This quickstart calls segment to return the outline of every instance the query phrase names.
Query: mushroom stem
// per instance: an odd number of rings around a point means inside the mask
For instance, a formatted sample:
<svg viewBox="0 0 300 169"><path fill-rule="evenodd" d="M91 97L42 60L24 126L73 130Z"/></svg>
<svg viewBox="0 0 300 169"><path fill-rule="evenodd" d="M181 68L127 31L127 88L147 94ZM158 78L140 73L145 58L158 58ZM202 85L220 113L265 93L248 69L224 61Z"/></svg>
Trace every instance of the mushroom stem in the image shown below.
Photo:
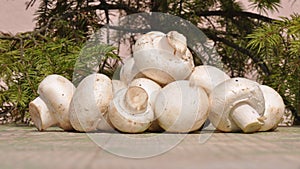
<svg viewBox="0 0 300 169"><path fill-rule="evenodd" d="M130 86L132 87L129 87L125 95L125 103L126 107L130 110L132 110L131 113L134 114L138 114L142 113L146 110L148 101L148 96L145 90L140 87L134 86Z"/></svg>
<svg viewBox="0 0 300 169"><path fill-rule="evenodd" d="M250 133L255 132L259 130L263 124L263 122L264 121L260 120L260 116L254 108L247 104L241 104L234 109L231 115L232 118L237 125L239 127L246 133Z"/></svg>
<svg viewBox="0 0 300 169"><path fill-rule="evenodd" d="M35 125L39 131L42 131L48 128L49 127L56 125L58 123L54 116L52 114L43 100L39 97L38 97L29 103L29 112L33 121Z"/></svg>

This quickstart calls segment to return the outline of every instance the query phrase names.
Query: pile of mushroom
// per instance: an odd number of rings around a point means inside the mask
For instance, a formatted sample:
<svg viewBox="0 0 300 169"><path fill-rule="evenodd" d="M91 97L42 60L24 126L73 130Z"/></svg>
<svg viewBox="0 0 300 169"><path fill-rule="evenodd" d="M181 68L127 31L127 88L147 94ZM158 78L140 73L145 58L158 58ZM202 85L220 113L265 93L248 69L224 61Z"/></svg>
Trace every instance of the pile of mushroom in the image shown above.
<svg viewBox="0 0 300 169"><path fill-rule="evenodd" d="M76 89L72 83L65 78L58 75L50 75L41 82L38 89L39 96L29 104L29 109L33 122L40 131L45 130L51 126L58 126L65 130L75 130L81 132L104 131L111 131L116 130L127 133L158 132L164 131L171 132L186 133L199 130L207 119L219 130L225 132L235 132L254 133L252 132L274 130L281 121L285 107L281 96L272 88L244 78L231 78L223 71L213 66L205 65L195 67L192 55L187 46L187 40L185 36L175 31L165 33L154 31L142 35L136 42L133 49L133 56L126 61L120 71L120 80L112 80L105 75L96 73L85 77L80 83Z"/></svg>

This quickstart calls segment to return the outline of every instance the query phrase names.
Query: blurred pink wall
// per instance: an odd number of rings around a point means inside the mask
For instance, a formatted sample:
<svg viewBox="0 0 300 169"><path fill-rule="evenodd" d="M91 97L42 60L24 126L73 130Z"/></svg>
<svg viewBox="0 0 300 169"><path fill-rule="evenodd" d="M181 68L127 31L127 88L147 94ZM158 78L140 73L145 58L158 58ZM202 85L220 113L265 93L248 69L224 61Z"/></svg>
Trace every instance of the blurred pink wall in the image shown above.
<svg viewBox="0 0 300 169"><path fill-rule="evenodd" d="M34 13L35 9L38 7L38 3L32 8L27 9L29 10L25 10L26 6L25 7L25 2L29 0L0 0L0 31L6 32L10 32L14 34L18 32L28 31L32 30L35 25L33 21L34 17Z"/></svg>
<svg viewBox="0 0 300 169"><path fill-rule="evenodd" d="M33 29L34 25L35 25L33 21L34 17L34 12L37 7L38 7L38 3L36 3L34 7L30 8L27 10L25 10L25 2L29 0L0 0L0 31L6 32L10 32L14 34L18 32L29 31ZM294 12L300 13L300 2L299 0L293 1L295 0L280 0L282 1L281 6L284 8L281 8L279 13L271 13L268 15L274 18L278 18L278 16L288 16ZM244 5L244 9L251 11L253 11L249 6L248 0L236 0L243 3Z"/></svg>

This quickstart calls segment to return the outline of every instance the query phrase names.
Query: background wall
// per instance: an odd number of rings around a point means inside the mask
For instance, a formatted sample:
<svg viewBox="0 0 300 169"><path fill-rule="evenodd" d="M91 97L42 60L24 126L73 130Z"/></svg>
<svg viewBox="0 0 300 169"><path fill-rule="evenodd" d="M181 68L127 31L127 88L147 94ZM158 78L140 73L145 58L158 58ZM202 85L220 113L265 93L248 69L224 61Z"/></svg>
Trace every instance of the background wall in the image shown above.
<svg viewBox="0 0 300 169"><path fill-rule="evenodd" d="M32 7L27 10L25 9L26 5L25 4L27 0L0 0L0 31L6 32L10 32L14 34L18 32L29 31L33 29L34 25L35 25L33 21L34 17L34 12L38 6L38 2ZM282 1L281 5L282 7L279 12L280 13L269 13L269 16L273 18L278 18L278 16L288 16L294 12L300 13L300 1L298 0L280 0ZM253 11L249 5L250 3L246 0L237 0L244 4L244 9L251 11Z"/></svg>
<svg viewBox="0 0 300 169"><path fill-rule="evenodd" d="M32 30L32 29L35 25L33 21L34 17L34 12L37 8L38 7L38 3L36 3L33 7L26 10L26 6L25 4L27 0L0 0L0 31L6 32L10 32L14 34L18 32L28 31Z"/></svg>

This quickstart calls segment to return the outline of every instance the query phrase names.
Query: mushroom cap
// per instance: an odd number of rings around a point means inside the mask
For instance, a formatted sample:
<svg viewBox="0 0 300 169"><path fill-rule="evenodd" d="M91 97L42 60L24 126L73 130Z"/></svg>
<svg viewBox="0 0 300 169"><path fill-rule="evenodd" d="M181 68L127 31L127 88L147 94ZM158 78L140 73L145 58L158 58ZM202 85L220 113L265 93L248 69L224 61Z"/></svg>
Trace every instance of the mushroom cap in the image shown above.
<svg viewBox="0 0 300 169"><path fill-rule="evenodd" d="M37 98L30 102L29 105L29 112L32 120L35 125L39 131L41 131L45 130L49 127L56 125L58 123L53 114L53 112L50 112L47 106L43 100L39 97L37 97Z"/></svg>
<svg viewBox="0 0 300 169"><path fill-rule="evenodd" d="M128 133L139 133L143 132L147 130L154 118L154 113L151 107L148 103L148 98L147 94L145 90L139 87L132 86L127 89L122 89L118 91L115 95L113 100L110 105L109 109L109 113L108 115L110 120L114 127L120 131ZM131 98L128 98L128 91L132 88L139 88L137 92L132 92L130 95ZM139 105L144 105L143 107L139 107Z"/></svg>
<svg viewBox="0 0 300 169"><path fill-rule="evenodd" d="M142 35L139 37L138 38L136 42L137 45L134 45L133 48L133 52L145 49L146 48L152 48L154 43L151 41L156 41L161 39L159 38L166 36L166 34L162 32L158 31L151 31L147 33Z"/></svg>
<svg viewBox="0 0 300 169"><path fill-rule="evenodd" d="M207 65L203 65L199 66L196 66L191 74L189 78L191 85L198 86L202 87L208 94L212 91L214 87L226 80L231 78L226 74L226 73L219 69L213 66Z"/></svg>
<svg viewBox="0 0 300 169"><path fill-rule="evenodd" d="M115 129L113 125L110 120L108 114L110 113L106 112L108 113L105 113L98 124L99 125L95 128L98 130L107 132L110 131L110 132L115 131Z"/></svg>
<svg viewBox="0 0 300 169"><path fill-rule="evenodd" d="M116 93L120 90L124 88L127 88L127 86L123 81L119 80L117 80L113 79L112 82L113 93L115 94Z"/></svg>
<svg viewBox="0 0 300 169"><path fill-rule="evenodd" d="M80 131L88 132L89 131L93 131L97 129L97 126L105 120L103 116L107 113L109 105L113 97L112 84L111 80L105 75L96 73L88 76L83 79L79 84L75 92L72 100L70 106L70 119L71 123L75 130Z"/></svg>
<svg viewBox="0 0 300 169"><path fill-rule="evenodd" d="M259 131L266 131L276 129L278 124L280 123L283 117L284 113L285 107L282 97L272 88L268 86L264 85L260 85L260 90L261 88L264 97L265 103L265 107L264 116L265 118L263 126L261 127Z"/></svg>
<svg viewBox="0 0 300 169"><path fill-rule="evenodd" d="M140 72L139 72L135 65L134 58L131 57L124 61L124 63L122 67L121 66L120 75L120 80L124 82L127 86L133 79L141 77L146 77Z"/></svg>
<svg viewBox="0 0 300 169"><path fill-rule="evenodd" d="M137 86L143 88L147 93L149 97L149 103L153 110L154 110L154 107L157 95L161 89L161 86L155 82L149 79L143 78L136 78L138 79L134 79L129 85L130 86ZM154 120L149 128L149 131L162 131L162 130L159 125L156 119L157 119L155 116L155 120Z"/></svg>
<svg viewBox="0 0 300 169"><path fill-rule="evenodd" d="M160 84L164 85L177 80L181 80L185 79L189 76L192 71L194 67L193 58L191 52L187 49L186 42L180 42L182 41L186 41L185 37L177 32L173 31L167 35L163 34L155 34L155 36L148 33L143 35L139 38L135 44L133 54L135 62L137 69L141 72L147 77L155 81Z"/></svg>
<svg viewBox="0 0 300 169"><path fill-rule="evenodd" d="M165 130L171 132L189 132L197 130L201 127L207 118L208 117L209 103L208 97L205 91L200 87L193 87L189 85L189 81L185 80L181 80L170 83L161 89L156 99L155 108L155 115L158 119L159 125Z"/></svg>
<svg viewBox="0 0 300 169"><path fill-rule="evenodd" d="M176 31L170 31L169 33L168 31L167 37L169 44L172 48L181 53L185 53L187 49L187 40L185 36L181 34Z"/></svg>
<svg viewBox="0 0 300 169"><path fill-rule="evenodd" d="M58 122L59 127L60 127L65 130L73 130L73 128L70 122L69 115L69 106L75 90L75 87L69 80L62 76L53 74L55 75L50 75L45 78L40 84L38 88L38 92L40 95L40 97L45 103L51 112L53 112L54 116Z"/></svg>
<svg viewBox="0 0 300 169"><path fill-rule="evenodd" d="M231 113L235 108L237 106L244 103L254 108L261 117L264 114L265 104L263 94L260 88L258 83L244 78L233 78L225 81L215 87L210 94L209 99L210 99L211 111L209 115L209 119L214 126L218 129L222 131L229 132L240 131L240 128L236 124L231 117Z"/></svg>

